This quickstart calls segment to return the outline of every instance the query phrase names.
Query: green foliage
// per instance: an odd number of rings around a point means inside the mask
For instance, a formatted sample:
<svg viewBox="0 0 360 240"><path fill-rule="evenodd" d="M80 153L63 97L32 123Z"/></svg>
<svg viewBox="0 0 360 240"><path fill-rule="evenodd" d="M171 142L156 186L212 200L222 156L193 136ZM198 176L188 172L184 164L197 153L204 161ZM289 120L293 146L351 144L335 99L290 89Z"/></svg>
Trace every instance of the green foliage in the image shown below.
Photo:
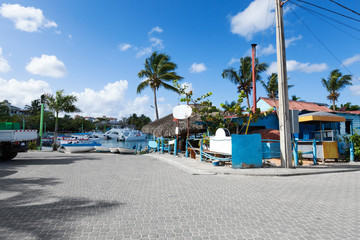
<svg viewBox="0 0 360 240"><path fill-rule="evenodd" d="M346 87L348 85L352 85L351 81L352 79L351 75L342 75L342 73L337 69L336 69L332 71L326 81L323 77L321 81L323 85L329 93L330 94L326 97L330 100L332 100L333 104L333 109L335 112L335 101L337 101L340 95L339 91Z"/></svg>
<svg viewBox="0 0 360 240"><path fill-rule="evenodd" d="M336 110L343 109L346 111L355 111L360 110L360 106L358 105L352 105L351 102L347 102L346 104L341 104L340 107L335 106Z"/></svg>
<svg viewBox="0 0 360 240"><path fill-rule="evenodd" d="M344 136L342 140L344 142L348 145L349 145L350 141L352 141L354 145L354 152L355 160L360 160L360 135L357 131L357 133L355 133L351 136ZM349 147L348 150L347 148L343 157L347 160L349 160L350 154L350 152Z"/></svg>
<svg viewBox="0 0 360 240"><path fill-rule="evenodd" d="M29 150L36 150L37 149L37 145L35 141L31 141L31 143L30 141L28 146Z"/></svg>
<svg viewBox="0 0 360 240"><path fill-rule="evenodd" d="M246 96L248 109L249 107L250 109L249 95L251 94L252 88L252 58L248 56L244 58L240 58L240 67L238 71L237 71L233 68L224 69L222 74L221 76L225 79L227 79L236 84L238 89L238 93L244 92ZM267 70L268 66L266 63L259 63L257 57L255 60L256 77L256 81L261 80L260 72L261 73Z"/></svg>
<svg viewBox="0 0 360 240"><path fill-rule="evenodd" d="M31 105L26 105L25 108L30 115L35 115L40 113L41 109L41 101L40 99L36 99L31 102Z"/></svg>
<svg viewBox="0 0 360 240"><path fill-rule="evenodd" d="M170 56L163 53L158 54L155 50L150 57L146 59L144 65L145 69L140 71L138 74L139 79L147 78L139 84L137 88L137 93L141 93L146 87L150 87L154 93L154 102L156 114L156 119L159 119L158 112L156 96L156 91L161 87L178 93L178 89L171 85L166 82L176 80L180 80L184 77L179 76L174 70L178 67L176 64L170 61Z"/></svg>
<svg viewBox="0 0 360 240"><path fill-rule="evenodd" d="M141 130L143 126L144 126L151 122L151 119L143 114L140 116L136 116L138 115L134 113L129 117L123 120L125 124L134 126L136 130Z"/></svg>
<svg viewBox="0 0 360 240"><path fill-rule="evenodd" d="M9 109L5 102L3 101L4 102L0 102L0 120L1 122L5 122L10 120L10 114Z"/></svg>

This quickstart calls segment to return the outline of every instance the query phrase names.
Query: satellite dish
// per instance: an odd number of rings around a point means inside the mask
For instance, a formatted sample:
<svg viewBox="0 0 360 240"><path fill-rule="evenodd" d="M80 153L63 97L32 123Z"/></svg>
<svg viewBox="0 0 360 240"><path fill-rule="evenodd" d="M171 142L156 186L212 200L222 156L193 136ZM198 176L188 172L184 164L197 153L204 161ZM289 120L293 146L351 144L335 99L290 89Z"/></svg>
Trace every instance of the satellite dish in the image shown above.
<svg viewBox="0 0 360 240"><path fill-rule="evenodd" d="M192 108L188 105L179 105L173 108L173 117L177 119L186 119L190 117L192 113Z"/></svg>

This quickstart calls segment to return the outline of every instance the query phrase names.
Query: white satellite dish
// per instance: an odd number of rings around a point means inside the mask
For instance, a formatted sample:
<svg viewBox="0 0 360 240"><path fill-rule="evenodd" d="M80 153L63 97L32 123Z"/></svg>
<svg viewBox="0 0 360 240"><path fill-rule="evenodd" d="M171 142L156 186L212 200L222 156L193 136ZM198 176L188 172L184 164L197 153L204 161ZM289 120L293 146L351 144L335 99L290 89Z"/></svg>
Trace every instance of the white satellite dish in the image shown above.
<svg viewBox="0 0 360 240"><path fill-rule="evenodd" d="M173 108L173 117L176 119L186 119L190 117L192 113L192 108L188 105L179 105Z"/></svg>

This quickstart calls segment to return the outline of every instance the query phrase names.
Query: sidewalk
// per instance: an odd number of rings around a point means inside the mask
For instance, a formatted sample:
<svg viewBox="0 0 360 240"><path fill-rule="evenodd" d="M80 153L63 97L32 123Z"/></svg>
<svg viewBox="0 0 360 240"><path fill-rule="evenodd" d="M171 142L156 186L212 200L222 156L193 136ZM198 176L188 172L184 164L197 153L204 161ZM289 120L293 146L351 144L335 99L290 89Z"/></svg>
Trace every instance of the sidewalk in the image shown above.
<svg viewBox="0 0 360 240"><path fill-rule="evenodd" d="M184 157L183 155L177 156L166 154L154 153L145 155L162 161L172 165L190 174L195 175L214 175L218 174L231 175L256 176L291 176L306 175L315 174L336 173L349 172L360 171L360 162L350 163L340 162L342 163L335 163L325 164L314 166L303 166L295 168L289 169L282 168L276 167L260 168L240 169L234 169L228 166L214 166L210 163L202 162L198 160L193 159Z"/></svg>

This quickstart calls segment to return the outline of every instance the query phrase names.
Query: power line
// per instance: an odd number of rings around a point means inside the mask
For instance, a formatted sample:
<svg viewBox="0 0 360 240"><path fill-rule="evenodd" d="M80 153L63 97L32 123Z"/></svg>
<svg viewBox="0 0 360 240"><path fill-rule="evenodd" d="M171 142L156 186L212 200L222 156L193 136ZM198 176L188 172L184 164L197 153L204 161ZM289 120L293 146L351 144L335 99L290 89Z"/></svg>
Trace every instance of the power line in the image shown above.
<svg viewBox="0 0 360 240"><path fill-rule="evenodd" d="M266 26L268 17L270 2L270 0L268 2L268 3L266 15L265 21L264 28L262 36L262 40L261 42L260 49L262 49L263 45L264 38Z"/></svg>
<svg viewBox="0 0 360 240"><path fill-rule="evenodd" d="M360 29L347 24L332 18L323 14L308 8L294 2L290 0L289 2L290 2L298 7L303 9L304 10L309 12L309 13L325 22L342 32L360 41L360 38L357 37L350 33L345 31L341 28L318 16L319 15L325 18L327 18L339 24L343 25L356 31L360 32Z"/></svg>
<svg viewBox="0 0 360 240"><path fill-rule="evenodd" d="M360 13L356 12L356 11L349 8L333 0L328 0L340 6L341 7L346 9L358 15L360 15Z"/></svg>
<svg viewBox="0 0 360 240"><path fill-rule="evenodd" d="M297 0L295 1L299 1L309 5L312 5L313 6L329 12L339 15L343 17L345 17L349 19L353 19L352 20L360 22L360 19L358 19L342 14L326 8L310 3L302 0Z"/></svg>
<svg viewBox="0 0 360 240"><path fill-rule="evenodd" d="M359 80L346 66L342 63L328 47L320 40L317 36L305 23L295 12L289 5L290 10L293 12L293 13L304 25L309 31L319 42L334 58L335 59L349 72L352 76L358 80Z"/></svg>

